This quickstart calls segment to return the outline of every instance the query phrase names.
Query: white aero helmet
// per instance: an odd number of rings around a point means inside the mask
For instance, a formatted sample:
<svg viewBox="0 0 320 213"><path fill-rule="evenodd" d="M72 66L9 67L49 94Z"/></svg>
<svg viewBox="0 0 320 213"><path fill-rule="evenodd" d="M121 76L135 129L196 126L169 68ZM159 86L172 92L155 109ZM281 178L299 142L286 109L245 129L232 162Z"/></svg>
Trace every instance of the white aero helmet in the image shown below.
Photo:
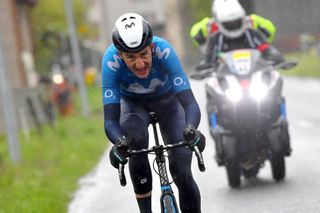
<svg viewBox="0 0 320 213"><path fill-rule="evenodd" d="M151 44L153 36L151 28L149 24L143 17L138 14L134 13L126 13L119 17L115 23L112 35L112 39L115 46L119 51L126 52L137 52L141 50L147 46Z"/></svg>
<svg viewBox="0 0 320 213"><path fill-rule="evenodd" d="M227 37L232 38L236 38L241 36L244 32L246 28L245 25L245 18L246 16L244 8L241 5L237 0L216 0L213 5L213 9L216 21L220 32Z"/></svg>

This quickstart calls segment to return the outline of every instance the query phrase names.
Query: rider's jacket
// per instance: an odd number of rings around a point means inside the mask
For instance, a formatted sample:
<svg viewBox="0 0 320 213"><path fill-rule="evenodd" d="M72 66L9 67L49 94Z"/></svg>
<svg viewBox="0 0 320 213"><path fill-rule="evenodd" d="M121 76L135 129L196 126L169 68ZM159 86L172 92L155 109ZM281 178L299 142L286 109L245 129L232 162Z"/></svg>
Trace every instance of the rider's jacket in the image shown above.
<svg viewBox="0 0 320 213"><path fill-rule="evenodd" d="M165 98L163 97L170 93L176 93L178 98L186 113L186 123L197 127L200 119L200 111L192 93L188 79L174 50L170 44L165 40L159 37L154 36L153 39L154 48L151 71L148 77L144 79L136 77L129 69L124 61L119 57L118 52L114 45L112 44L107 48L102 61L102 96L105 114L105 130L108 137L111 141L121 136L121 129L119 125L119 121L120 101L122 95L138 101L146 101L159 98L157 97Z"/></svg>
<svg viewBox="0 0 320 213"><path fill-rule="evenodd" d="M197 46L205 44L209 34L214 33L218 31L218 27L214 19L214 18L205 17L200 21L194 24L191 29L190 32L190 36L192 40L193 43ZM251 28L256 30L260 30L267 38L268 43L272 43L275 37L276 32L276 28L272 21L269 20L261 16L259 16L255 14L250 14L252 15L247 16L246 23L250 24Z"/></svg>
<svg viewBox="0 0 320 213"><path fill-rule="evenodd" d="M114 45L111 45L107 50L103 58L102 65L102 78L103 100L103 104L120 103L120 94L136 99L149 99L158 97L170 90L177 92L188 89L190 89L189 82L177 56L170 44L165 40L159 37L154 37L153 42L155 46L154 49L152 67L150 74L147 79L142 79L135 76L128 68L125 62L120 58Z"/></svg>
<svg viewBox="0 0 320 213"><path fill-rule="evenodd" d="M240 49L257 49L261 52L264 52L268 47L269 49L269 44L266 40L264 36L262 36L260 32L249 28L250 29L246 29L243 35L237 38L229 38L225 36L221 33L219 32L211 35L208 39L208 43L205 54L205 62L209 64L210 63L215 63L218 57L218 54L221 53L233 50Z"/></svg>

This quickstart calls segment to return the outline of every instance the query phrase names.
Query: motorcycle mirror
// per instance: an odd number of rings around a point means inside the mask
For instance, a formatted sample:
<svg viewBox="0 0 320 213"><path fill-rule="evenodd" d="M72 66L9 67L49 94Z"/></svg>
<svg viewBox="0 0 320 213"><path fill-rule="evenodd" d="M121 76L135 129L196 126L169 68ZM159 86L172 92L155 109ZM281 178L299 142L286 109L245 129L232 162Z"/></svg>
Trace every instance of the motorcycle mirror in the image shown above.
<svg viewBox="0 0 320 213"><path fill-rule="evenodd" d="M298 62L292 61L286 61L282 63L277 66L277 68L284 69L282 70L287 70L291 69L296 66L297 66Z"/></svg>
<svg viewBox="0 0 320 213"><path fill-rule="evenodd" d="M196 72L193 72L189 74L189 77L195 80L202 80L203 78L203 77L200 73Z"/></svg>
<svg viewBox="0 0 320 213"><path fill-rule="evenodd" d="M195 80L201 80L210 76L214 71L214 69L212 68L208 68L210 69L207 69L199 71L194 71L189 74L189 77Z"/></svg>

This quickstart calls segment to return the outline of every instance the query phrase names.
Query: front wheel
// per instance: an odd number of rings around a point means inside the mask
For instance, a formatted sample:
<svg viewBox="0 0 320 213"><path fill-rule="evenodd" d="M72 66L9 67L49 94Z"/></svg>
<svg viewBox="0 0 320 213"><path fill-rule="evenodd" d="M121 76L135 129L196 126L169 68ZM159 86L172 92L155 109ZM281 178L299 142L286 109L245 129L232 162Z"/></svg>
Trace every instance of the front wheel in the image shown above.
<svg viewBox="0 0 320 213"><path fill-rule="evenodd" d="M280 181L284 179L285 177L285 154L283 146L279 132L276 130L274 130L269 133L269 137L272 155L270 160L273 178L276 181Z"/></svg>
<svg viewBox="0 0 320 213"><path fill-rule="evenodd" d="M276 154L272 154L271 164L273 179L276 181L280 181L284 179L285 177L285 162L284 155L282 153L278 153Z"/></svg>
<svg viewBox="0 0 320 213"><path fill-rule="evenodd" d="M161 201L161 212L164 213L179 213L179 211L176 203L175 198L174 196L169 194L166 194L162 196Z"/></svg>
<svg viewBox="0 0 320 213"><path fill-rule="evenodd" d="M235 137L229 136L223 136L223 146L225 157L225 164L227 175L229 186L232 188L237 188L240 186L241 182L240 175L241 175L240 168L239 155L237 151L236 142L236 141Z"/></svg>

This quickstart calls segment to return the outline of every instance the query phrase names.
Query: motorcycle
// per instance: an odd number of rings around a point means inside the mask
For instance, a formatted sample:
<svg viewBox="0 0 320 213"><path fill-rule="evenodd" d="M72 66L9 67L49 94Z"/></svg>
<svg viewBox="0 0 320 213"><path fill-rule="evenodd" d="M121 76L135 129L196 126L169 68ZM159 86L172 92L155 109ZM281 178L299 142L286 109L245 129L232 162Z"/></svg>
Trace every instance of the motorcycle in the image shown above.
<svg viewBox="0 0 320 213"><path fill-rule="evenodd" d="M256 177L259 171L268 159L271 164L272 173L274 181L282 181L285 177L285 157L290 155L291 151L285 103L285 99L282 95L282 91L283 81L277 69L290 69L297 64L294 62L286 62L276 65L269 61L264 59L258 50L250 49L243 49L226 52L220 55L219 67L206 69L200 72L195 72L190 75L191 78L201 80L199 79L207 78L205 85L207 104L208 119L210 126L210 133L215 142L216 154L215 158L218 166L225 166L229 185L232 189L241 186L241 176L248 178Z"/></svg>

